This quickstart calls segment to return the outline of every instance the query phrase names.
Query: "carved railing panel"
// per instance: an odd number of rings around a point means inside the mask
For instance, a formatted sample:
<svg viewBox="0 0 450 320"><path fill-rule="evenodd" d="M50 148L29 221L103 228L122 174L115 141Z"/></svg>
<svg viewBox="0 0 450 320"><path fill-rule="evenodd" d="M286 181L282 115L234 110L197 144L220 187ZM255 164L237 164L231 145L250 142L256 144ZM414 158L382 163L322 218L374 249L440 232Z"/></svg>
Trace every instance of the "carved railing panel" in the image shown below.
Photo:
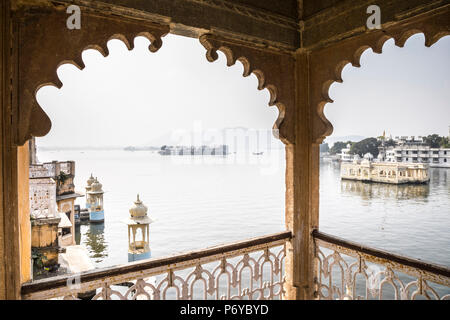
<svg viewBox="0 0 450 320"><path fill-rule="evenodd" d="M283 299L285 246L290 237L289 231L277 234L228 245L216 247L165 258L145 260L120 267L108 268L77 275L71 275L41 280L22 286L22 298L27 299L79 299L78 294L91 291L94 300L142 300L181 299L185 300L202 299L239 300L245 299L254 300Z"/></svg>
<svg viewBox="0 0 450 320"><path fill-rule="evenodd" d="M383 299L406 300L423 299L450 300L450 269L445 267L391 254L380 250L368 248L315 231L315 259L317 264L316 289L315 295L319 299L356 300Z"/></svg>

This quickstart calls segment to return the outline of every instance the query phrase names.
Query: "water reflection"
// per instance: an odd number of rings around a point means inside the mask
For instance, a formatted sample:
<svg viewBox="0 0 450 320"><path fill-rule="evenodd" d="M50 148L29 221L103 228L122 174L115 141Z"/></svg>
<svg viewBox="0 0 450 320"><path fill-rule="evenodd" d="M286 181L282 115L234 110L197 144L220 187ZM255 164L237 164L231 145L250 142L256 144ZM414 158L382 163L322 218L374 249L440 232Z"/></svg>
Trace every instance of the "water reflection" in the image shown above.
<svg viewBox="0 0 450 320"><path fill-rule="evenodd" d="M448 184L447 183L450 173L450 169L448 168L430 168L430 179L436 183L441 184L447 184L450 191L450 184Z"/></svg>
<svg viewBox="0 0 450 320"><path fill-rule="evenodd" d="M83 243L88 250L91 259L96 263L103 261L108 255L107 245L105 239L104 235L104 231L105 227L103 223L97 224L91 223L86 231L84 235L84 239Z"/></svg>
<svg viewBox="0 0 450 320"><path fill-rule="evenodd" d="M76 245L80 245L81 239L81 228L80 224L76 224L75 227L75 241Z"/></svg>
<svg viewBox="0 0 450 320"><path fill-rule="evenodd" d="M449 222L450 190L450 169L440 168L429 168L430 184L416 185L412 184L396 185L391 184L369 183L340 179L340 164L322 162L320 166L320 229L324 232L369 246L419 259L423 259L444 265L450 265L450 256L449 252L450 244Z"/></svg>
<svg viewBox="0 0 450 320"><path fill-rule="evenodd" d="M421 199L425 200L429 197L430 187L428 184L406 184L400 185L376 183L371 183L349 180L341 180L341 193L355 196L359 196L364 200L369 200L374 198L387 199L409 200L410 199Z"/></svg>
<svg viewBox="0 0 450 320"><path fill-rule="evenodd" d="M415 185L411 184L398 185L375 183L368 183L340 179L340 167L338 163L322 162L320 166L320 229L324 232L372 247L446 266L450 266L450 256L449 252L450 244L449 222L450 188L450 169L440 168L429 168L430 184ZM340 280L347 275L339 268L333 268L333 285L340 286ZM450 293L448 288L429 282L433 289L441 295ZM383 288L383 298L394 298L393 288L386 284ZM397 271L398 278L405 283L412 281L411 277ZM360 288L356 287L356 294L365 296L365 284L360 282Z"/></svg>

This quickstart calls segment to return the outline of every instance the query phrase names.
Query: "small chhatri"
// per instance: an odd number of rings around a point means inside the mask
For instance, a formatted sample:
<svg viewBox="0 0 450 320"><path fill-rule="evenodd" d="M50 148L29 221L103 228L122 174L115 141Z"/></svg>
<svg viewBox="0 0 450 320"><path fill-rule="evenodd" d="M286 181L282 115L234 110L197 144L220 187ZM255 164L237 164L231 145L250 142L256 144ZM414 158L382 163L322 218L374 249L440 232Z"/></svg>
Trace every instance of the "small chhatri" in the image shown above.
<svg viewBox="0 0 450 320"><path fill-rule="evenodd" d="M149 245L149 225L154 221L149 217L147 215L148 209L139 198L139 195L137 195L137 199L134 204L129 210L130 216L125 222L128 226L128 261L130 262L145 259L151 258L151 251Z"/></svg>
<svg viewBox="0 0 450 320"><path fill-rule="evenodd" d="M96 223L100 223L104 222L104 218L103 197L104 192L102 189L102 185L96 177L95 180L91 183L90 188L86 193L89 198L90 203L89 210L89 216L90 222Z"/></svg>
<svg viewBox="0 0 450 320"><path fill-rule="evenodd" d="M89 192L90 190L91 192L91 185L94 183L95 179L93 176L92 172L91 175L89 179L87 180L87 184L85 188L86 190L86 209L89 209L91 205L91 198Z"/></svg>

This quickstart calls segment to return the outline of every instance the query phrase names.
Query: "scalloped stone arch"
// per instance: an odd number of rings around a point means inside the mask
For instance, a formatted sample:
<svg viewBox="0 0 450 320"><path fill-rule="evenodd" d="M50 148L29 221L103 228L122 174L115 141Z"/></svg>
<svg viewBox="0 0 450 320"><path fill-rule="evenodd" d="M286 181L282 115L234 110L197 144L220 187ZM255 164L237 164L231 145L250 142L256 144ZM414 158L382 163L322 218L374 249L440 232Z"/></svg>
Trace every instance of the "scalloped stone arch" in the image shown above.
<svg viewBox="0 0 450 320"><path fill-rule="evenodd" d="M79 32L65 28L55 30L54 26L66 19L65 12L55 11L51 11L34 15L25 14L22 18L27 26L31 25L30 20L41 26L41 30L38 34L30 27L19 30L19 43L21 50L17 53L19 64L18 81L22 84L19 88L17 105L18 111L16 145L22 145L33 136L44 136L51 130L51 120L39 105L36 99L37 91L44 86L54 86L58 89L62 87L62 83L57 74L57 69L64 64L71 64L81 70L85 67L82 57L82 51L89 49L94 49L98 51L105 57L109 55L107 42L113 39L122 40L130 51L134 48L134 37L143 36L150 40L149 51L156 52L162 45L161 38L170 32L170 27L149 22L120 20L120 24L115 23L114 18L83 12L83 19L86 30ZM200 37L200 42L207 50L206 57L211 62L218 58L216 50L222 50L227 58L227 65L231 66L238 60L244 65L244 78L254 72L258 80L258 90L267 89L270 94L269 106L276 105L280 113L273 127L275 136L285 143L293 140L293 134L289 135L292 131L288 129L285 119L286 110L294 106L294 81L293 77L294 59L290 54L261 48L251 48L241 43L223 43L216 49L216 41L221 41L217 37L207 34ZM43 39L43 34L51 35L50 39Z"/></svg>
<svg viewBox="0 0 450 320"><path fill-rule="evenodd" d="M234 65L238 60L242 64L244 69L243 73L243 77L248 77L253 73L256 77L258 81L257 89L260 90L267 89L270 95L268 106L277 106L279 113L276 121L273 126L273 131L276 138L280 139L279 132L279 128L284 119L285 107L283 103L277 100L277 90L276 86L266 83L265 75L263 71L258 69L252 69L250 61L245 57L235 58L231 49L224 46L222 46L215 50L211 48L207 50L206 57L209 62L215 62L218 58L217 51L221 51L225 54L227 61L227 66L229 67ZM202 43L207 47L207 42L203 41Z"/></svg>
<svg viewBox="0 0 450 320"><path fill-rule="evenodd" d="M294 72L295 61L291 54L266 48L251 47L244 42L224 38L216 35L209 34L205 34L198 38L207 51L205 56L209 62L215 62L218 58L217 50L223 52L227 60L227 67L233 66L238 61L242 63L244 69L243 76L246 77L253 73L256 77L258 81L258 90L267 89L270 95L268 105L278 107L278 116L273 126L273 134L285 144L293 143L294 139L293 126L293 119L286 119L287 110L293 110L295 102Z"/></svg>
<svg viewBox="0 0 450 320"><path fill-rule="evenodd" d="M136 35L130 42L125 35L121 34L115 34L108 38L105 43L109 42L111 40L119 40L123 42L126 46L129 51L134 50L134 39L137 37L142 36L146 38L150 41L149 50L151 52L156 52L160 49L162 45L162 41L160 38L156 39L151 33L147 32L142 32ZM84 70L85 66L81 54L75 58L71 60L63 60L57 65L56 70L63 65L69 64L73 65L80 70ZM109 56L109 50L106 45L103 47L100 45L91 44L93 45L88 45L80 50L81 53L87 50L96 50L105 58ZM61 90L63 84L57 75L52 79L52 81L38 85L35 91L35 96L40 89L45 86L53 86Z"/></svg>
<svg viewBox="0 0 450 320"><path fill-rule="evenodd" d="M430 47L440 39L445 36L450 35L450 9L437 14L419 19L389 28L368 33L356 38L342 41L335 45L321 49L311 54L311 67L314 71L311 75L312 93L312 105L316 114L313 125L314 130L313 139L314 143L322 143L324 139L332 133L333 127L331 123L326 117L324 113L325 104L334 102L329 95L329 89L332 83L337 82L342 84L342 71L345 66L350 63L355 67L360 67L360 59L363 53L368 49L372 49L374 53L381 54L383 46L387 40L394 39L395 43L398 47L403 47L408 39L412 36L419 33L423 33L425 37L425 46Z"/></svg>
<svg viewBox="0 0 450 320"><path fill-rule="evenodd" d="M36 98L37 91L44 86L49 85L61 88L62 84L57 74L58 67L67 63L72 64L81 70L85 67L82 58L82 52L87 49L97 49L105 58L109 53L107 45L108 40L117 39L122 40L130 51L134 46L134 37L143 36L150 40L149 51L156 52L162 45L161 38L170 32L170 26L144 21L100 15L83 7L82 10L83 22L81 30L68 30L65 24L67 17L65 10L44 9L34 12L16 12L16 19L21 22L15 25L17 37L17 45L13 55L17 62L19 67L13 78L17 90L14 96L13 101L17 116L14 120L16 125L15 144L22 145L33 136L44 136L51 130L51 120L38 104ZM36 26L39 26L39 32L35 32Z"/></svg>
<svg viewBox="0 0 450 320"><path fill-rule="evenodd" d="M279 135L279 128L284 119L285 113L285 105L277 99L277 90L276 86L265 82L264 71L257 69L252 69L250 61L245 57L235 58L231 49L223 46L217 49L223 52L227 59L227 66L233 66L237 61L241 62L244 68L243 76L248 77L252 72L257 77L258 83L257 90L267 89L270 95L269 106L277 106L279 113L277 118L273 126L273 135L285 143L288 143L284 137ZM104 41L102 45L88 45L84 47L76 58L71 60L63 60L57 65L56 69L65 64L70 64L82 71L85 67L81 53L86 50L92 49L98 51L105 59L109 54L109 50L106 44L111 40L115 39L123 42L129 51L133 50L134 46L134 38L130 39L122 34L114 34ZM150 40L149 51L154 52L158 51L162 45L162 39L156 38L149 32L142 32L135 35L135 37L142 36ZM35 99L38 90L45 86L53 86L61 90L63 84L57 75L55 70L55 76L52 81L39 84L34 92ZM217 51L209 47L206 53L206 57L209 62L215 62L218 58ZM208 45L203 35L200 40L206 49ZM40 107L36 99L35 103Z"/></svg>

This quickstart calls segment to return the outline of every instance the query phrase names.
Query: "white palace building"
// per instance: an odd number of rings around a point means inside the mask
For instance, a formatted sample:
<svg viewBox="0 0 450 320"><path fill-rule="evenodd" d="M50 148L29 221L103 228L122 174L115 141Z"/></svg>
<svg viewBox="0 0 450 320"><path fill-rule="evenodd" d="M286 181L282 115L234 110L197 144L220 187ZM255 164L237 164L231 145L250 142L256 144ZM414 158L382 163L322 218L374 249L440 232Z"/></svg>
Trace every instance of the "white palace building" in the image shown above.
<svg viewBox="0 0 450 320"><path fill-rule="evenodd" d="M422 137L416 139L413 135L412 137L396 137L394 140L398 146L392 147L394 146L388 147L380 146L380 152L378 156L379 161L395 163L427 164L432 167L450 168L450 148L432 148L424 144Z"/></svg>

